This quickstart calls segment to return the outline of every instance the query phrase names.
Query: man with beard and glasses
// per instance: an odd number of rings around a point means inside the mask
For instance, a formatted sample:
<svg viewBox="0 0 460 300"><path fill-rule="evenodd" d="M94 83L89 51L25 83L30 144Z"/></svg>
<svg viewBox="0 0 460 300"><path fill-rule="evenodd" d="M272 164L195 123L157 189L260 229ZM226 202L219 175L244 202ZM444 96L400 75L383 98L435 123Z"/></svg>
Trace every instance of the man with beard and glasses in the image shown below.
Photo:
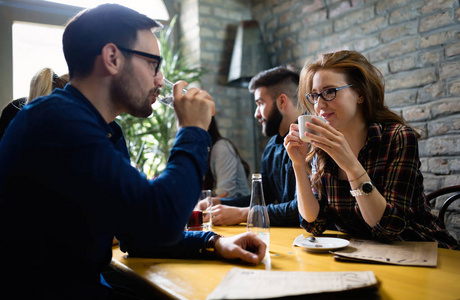
<svg viewBox="0 0 460 300"><path fill-rule="evenodd" d="M131 166L125 140L115 118L123 112L138 117L148 117L164 83L163 75L159 70L161 59L158 42L152 31L162 28L159 23L133 10L114 4L106 4L82 11L67 24L63 36L63 50L69 69L70 84L23 107L10 125L0 143L0 255L3 259L2 269L7 274L2 281L2 293L14 298L37 299L98 299L123 298L123 294L111 288L102 275L111 261L113 236L119 239L121 249L133 256L184 258L215 258L238 259L255 264L260 263L265 254L266 245L252 233L223 238L212 232L184 232L184 228L200 194L207 165L211 140L207 132L214 110L212 98L207 92L192 87L184 96L181 91L188 84L182 81L174 85L174 108L178 132L165 171L154 180L149 180Z"/></svg>
<svg viewBox="0 0 460 300"><path fill-rule="evenodd" d="M261 157L261 171L263 182L264 194L271 226L300 226L297 202L295 195L296 182L292 164L283 145L284 137L288 132L291 124L297 122L297 118L303 113L297 109L297 90L299 82L299 73L290 67L279 66L275 68L263 71L253 77L249 85L249 91L254 94L255 101L257 106L254 117L262 124L262 133L266 136L272 137L268 143ZM214 198L213 215L213 225L231 225L246 222L249 209L250 196L237 198Z"/></svg>

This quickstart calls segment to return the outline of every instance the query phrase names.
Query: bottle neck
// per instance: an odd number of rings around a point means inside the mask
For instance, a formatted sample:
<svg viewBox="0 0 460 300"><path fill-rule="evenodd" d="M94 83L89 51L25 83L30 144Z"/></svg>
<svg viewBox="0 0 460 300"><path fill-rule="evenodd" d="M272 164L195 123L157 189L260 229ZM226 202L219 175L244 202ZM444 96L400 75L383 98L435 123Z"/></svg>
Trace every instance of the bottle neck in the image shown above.
<svg viewBox="0 0 460 300"><path fill-rule="evenodd" d="M263 189L262 180L260 179L253 179L252 182L251 202L251 206L261 205L265 206L264 196L263 193Z"/></svg>

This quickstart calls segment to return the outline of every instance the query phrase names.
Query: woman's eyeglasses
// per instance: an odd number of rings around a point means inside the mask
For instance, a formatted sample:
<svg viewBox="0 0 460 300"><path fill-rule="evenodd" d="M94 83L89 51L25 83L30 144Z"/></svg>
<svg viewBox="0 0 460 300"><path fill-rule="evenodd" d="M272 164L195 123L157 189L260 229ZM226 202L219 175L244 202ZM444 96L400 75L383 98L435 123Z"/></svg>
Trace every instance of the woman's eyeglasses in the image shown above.
<svg viewBox="0 0 460 300"><path fill-rule="evenodd" d="M319 93L310 93L306 94L306 98L310 104L314 105L318 103L320 96L323 100L327 101L331 101L335 99L336 97L337 91L350 87L354 86L350 84L342 87L332 88L326 89Z"/></svg>

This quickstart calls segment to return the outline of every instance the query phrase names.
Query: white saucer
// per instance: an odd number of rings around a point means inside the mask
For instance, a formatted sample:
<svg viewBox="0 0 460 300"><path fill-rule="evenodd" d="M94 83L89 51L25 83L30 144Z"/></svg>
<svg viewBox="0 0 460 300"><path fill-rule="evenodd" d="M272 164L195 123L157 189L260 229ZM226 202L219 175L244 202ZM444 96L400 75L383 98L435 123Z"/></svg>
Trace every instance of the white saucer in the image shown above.
<svg viewBox="0 0 460 300"><path fill-rule="evenodd" d="M310 251L328 251L343 248L349 245L350 243L349 241L344 239L338 238L320 237L316 237L314 243L306 239L303 234L294 239L293 245L297 246L302 247Z"/></svg>

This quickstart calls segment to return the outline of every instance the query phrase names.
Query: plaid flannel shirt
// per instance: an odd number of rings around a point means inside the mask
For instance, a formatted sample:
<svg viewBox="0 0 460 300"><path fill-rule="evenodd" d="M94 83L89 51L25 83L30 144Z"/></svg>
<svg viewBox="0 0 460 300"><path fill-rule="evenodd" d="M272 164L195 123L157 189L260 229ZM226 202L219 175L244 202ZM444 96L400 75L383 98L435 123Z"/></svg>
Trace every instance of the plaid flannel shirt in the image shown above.
<svg viewBox="0 0 460 300"><path fill-rule="evenodd" d="M350 195L350 185L348 181L338 179L338 165L329 157L322 180L322 198L318 199L320 206L320 212L316 220L310 224L301 218L301 226L311 233L318 234L324 232L329 225L334 224L339 230L359 237L376 239L385 242L394 240L401 241L437 241L440 247L459 249L459 244L440 224L439 219L431 213L431 206L425 199L423 191L423 177L420 171L420 166L417 137L411 128L398 124L370 124L366 142L358 156L359 161L367 172L377 189L388 203L381 219L375 227L370 227L363 219L359 206L355 198ZM312 173L316 173L316 160L312 161ZM318 197L318 192L313 189L313 193Z"/></svg>

